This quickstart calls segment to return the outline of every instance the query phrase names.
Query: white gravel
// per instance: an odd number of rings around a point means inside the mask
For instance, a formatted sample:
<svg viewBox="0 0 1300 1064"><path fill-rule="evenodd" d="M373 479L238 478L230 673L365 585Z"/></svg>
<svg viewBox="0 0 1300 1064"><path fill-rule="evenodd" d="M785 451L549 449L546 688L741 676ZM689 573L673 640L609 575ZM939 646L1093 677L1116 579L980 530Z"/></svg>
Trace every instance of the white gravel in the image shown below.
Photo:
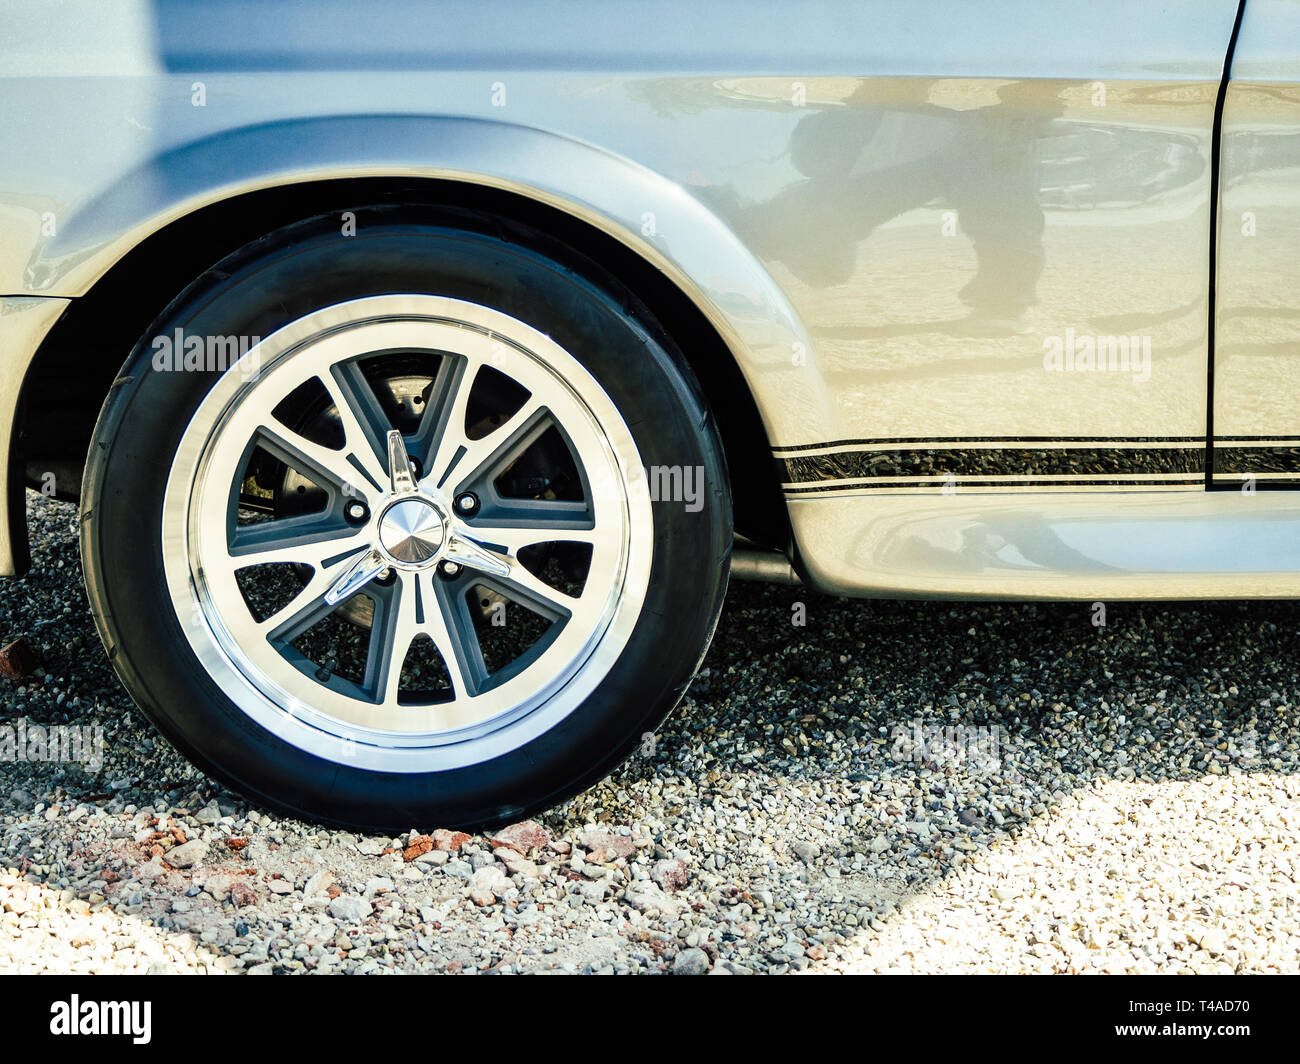
<svg viewBox="0 0 1300 1064"><path fill-rule="evenodd" d="M203 779L142 721L105 664L79 583L73 507L29 496L36 568L21 580L0 582L0 640L25 634L43 661L42 674L22 684L3 681L4 724L103 726L106 763L95 773L77 764L0 762L0 972L127 971L289 972L520 971L731 973L800 971L1181 972L1300 971L1300 793L1295 640L1300 604L1108 605L1108 626L1094 629L1089 606L842 602L795 589L734 585L705 673L661 735L607 782L494 844L417 825L399 838L366 838L269 815ZM794 601L807 604L807 626L792 626Z"/></svg>

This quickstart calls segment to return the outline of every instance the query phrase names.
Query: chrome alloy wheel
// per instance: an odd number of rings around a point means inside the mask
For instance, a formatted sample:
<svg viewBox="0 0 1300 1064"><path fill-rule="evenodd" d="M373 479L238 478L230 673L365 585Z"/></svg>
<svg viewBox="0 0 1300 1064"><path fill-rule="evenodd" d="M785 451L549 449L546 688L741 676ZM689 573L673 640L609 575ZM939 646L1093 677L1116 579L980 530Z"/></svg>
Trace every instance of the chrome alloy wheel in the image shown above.
<svg viewBox="0 0 1300 1064"><path fill-rule="evenodd" d="M186 639L208 676L252 719L301 749L333 761L378 771L425 772L472 765L512 750L550 729L582 703L615 663L636 622L648 585L652 543L649 492L633 438L610 398L578 360L527 324L487 307L437 296L377 296L336 304L296 320L258 344L216 383L185 428L168 476L161 522L167 590ZM424 359L431 368L417 411L398 419L372 369L386 358ZM290 472L316 502L302 512L250 511L251 501L273 495L247 474L255 454ZM484 607L495 616L527 615L542 632L508 662L485 653ZM313 633L344 615L369 621L352 627L362 643L352 672L310 650ZM520 490L510 475L542 442L571 470L569 490L557 493L544 482ZM240 582L245 572L275 568L293 577L272 606L259 609ZM445 681L433 692L403 686L404 663L419 643ZM536 561L553 548L553 557L580 557L581 574L558 578ZM495 381L511 401L485 415L479 390ZM310 392L319 395L315 424L287 415Z"/></svg>

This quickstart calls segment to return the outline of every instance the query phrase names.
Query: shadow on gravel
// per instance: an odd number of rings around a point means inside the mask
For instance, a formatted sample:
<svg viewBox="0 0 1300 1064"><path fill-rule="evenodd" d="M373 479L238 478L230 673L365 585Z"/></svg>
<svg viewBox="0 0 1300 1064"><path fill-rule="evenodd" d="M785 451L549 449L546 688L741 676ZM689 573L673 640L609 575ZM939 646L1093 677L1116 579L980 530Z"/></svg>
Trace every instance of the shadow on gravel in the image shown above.
<svg viewBox="0 0 1300 1064"><path fill-rule="evenodd" d="M736 840L721 864L743 872L744 896L805 890L826 931L872 939L911 899L941 891L992 848L1051 830L1050 823L1081 794L1127 794L1146 811L1164 805L1170 788L1277 776L1294 837L1299 799L1296 654L1300 604L1290 602L1110 603L1101 626L1091 603L1034 604L853 601L821 597L806 590L734 584L703 674L658 741L654 771L690 780L694 809L727 811L726 838ZM1239 818L1241 846L1282 841L1253 839L1252 811L1192 786L1189 800L1227 806L1223 816ZM1290 853L1279 858L1285 912L1295 915L1294 838ZM794 860L734 860L753 840ZM1178 863L1215 885L1215 872L1187 852ZM1083 970L1081 960L1057 956L1045 970ZM1168 824L1165 845L1179 846L1181 825ZM801 965L797 949L785 958L779 948L766 957ZM1198 815L1173 801L1172 812ZM1140 859L1140 837L1127 856Z"/></svg>

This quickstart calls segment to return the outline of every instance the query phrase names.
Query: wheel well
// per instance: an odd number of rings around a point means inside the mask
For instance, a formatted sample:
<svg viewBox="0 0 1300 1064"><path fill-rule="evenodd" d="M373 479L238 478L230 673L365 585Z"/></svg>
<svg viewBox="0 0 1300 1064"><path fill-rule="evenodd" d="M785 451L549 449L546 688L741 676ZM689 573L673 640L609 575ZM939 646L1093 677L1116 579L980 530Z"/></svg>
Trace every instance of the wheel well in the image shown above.
<svg viewBox="0 0 1300 1064"><path fill-rule="evenodd" d="M102 404L126 356L166 307L192 280L230 253L280 227L317 215L382 203L472 208L533 226L603 266L640 299L678 343L700 381L722 436L732 484L737 532L762 545L784 549L789 543L788 520L762 422L747 384L729 348L702 312L666 275L621 242L565 212L514 193L461 182L434 180L351 179L301 183L243 194L196 210L150 236L113 266L84 296L73 300L41 346L24 380L19 416L21 459L10 472L35 487L53 473L58 497L74 499L79 496L85 454Z"/></svg>

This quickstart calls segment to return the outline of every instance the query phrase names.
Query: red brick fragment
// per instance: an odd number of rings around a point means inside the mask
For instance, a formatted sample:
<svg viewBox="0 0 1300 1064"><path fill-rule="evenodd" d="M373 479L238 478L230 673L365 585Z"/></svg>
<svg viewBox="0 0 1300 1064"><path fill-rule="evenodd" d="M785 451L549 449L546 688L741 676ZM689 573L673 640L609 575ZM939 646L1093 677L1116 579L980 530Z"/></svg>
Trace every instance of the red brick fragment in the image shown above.
<svg viewBox="0 0 1300 1064"><path fill-rule="evenodd" d="M0 673L12 680L24 680L33 674L37 667L37 657L24 635L19 637L0 648Z"/></svg>
<svg viewBox="0 0 1300 1064"><path fill-rule="evenodd" d="M427 835L420 835L411 839L409 844L403 852L403 860L408 863L413 861L420 856L434 849L434 839Z"/></svg>

